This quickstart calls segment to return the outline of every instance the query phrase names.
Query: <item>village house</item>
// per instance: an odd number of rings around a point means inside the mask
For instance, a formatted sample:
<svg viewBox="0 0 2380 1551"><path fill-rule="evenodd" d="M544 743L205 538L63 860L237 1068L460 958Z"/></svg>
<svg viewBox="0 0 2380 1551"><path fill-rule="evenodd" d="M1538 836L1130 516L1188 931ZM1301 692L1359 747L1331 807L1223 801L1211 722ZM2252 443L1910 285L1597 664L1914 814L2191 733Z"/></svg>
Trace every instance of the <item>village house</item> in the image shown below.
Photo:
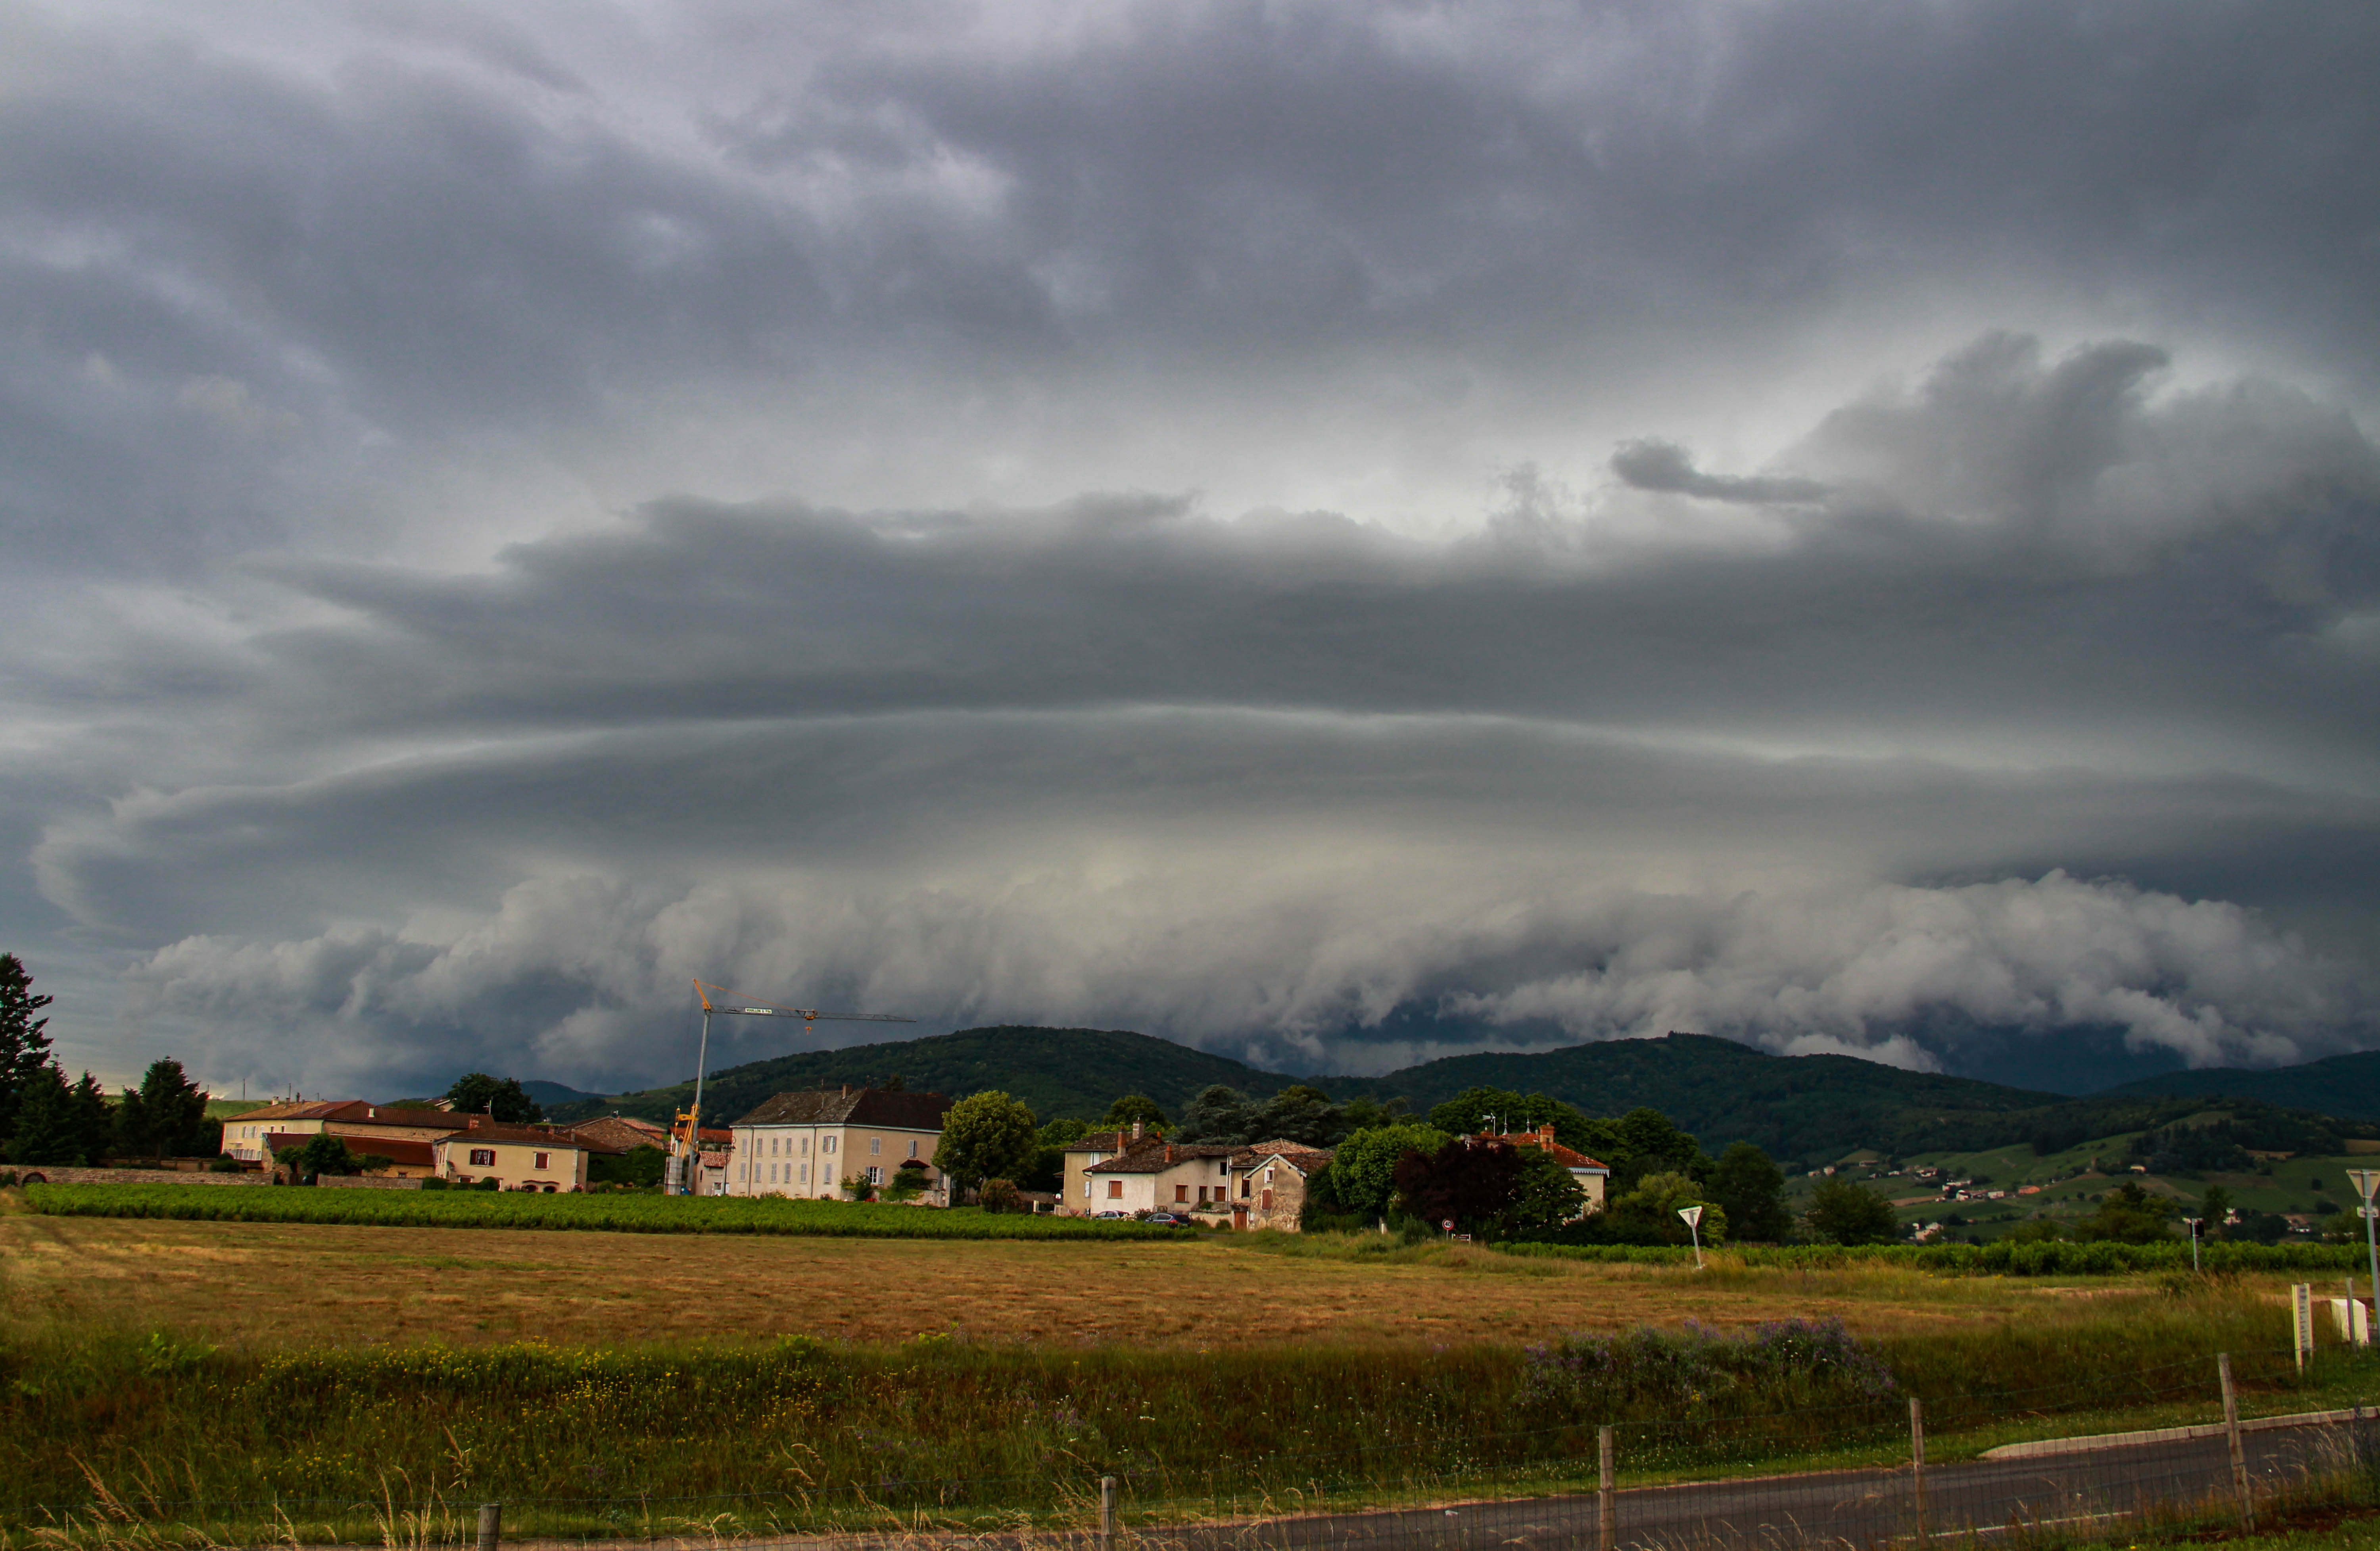
<svg viewBox="0 0 2380 1551"><path fill-rule="evenodd" d="M585 1144L552 1128L505 1124L481 1117L461 1116L462 1127L437 1139L432 1144L436 1175L455 1184L475 1184L493 1178L501 1189L549 1192L582 1191L587 1183L589 1153Z"/></svg>
<svg viewBox="0 0 2380 1551"><path fill-rule="evenodd" d="M740 1196L776 1195L813 1199L838 1198L855 1175L878 1187L891 1184L902 1163L915 1160L923 1166L929 1191L940 1192L941 1179L931 1167L945 1116L954 1102L941 1093L844 1087L840 1090L798 1091L775 1095L732 1123L732 1148L721 1183L722 1193Z"/></svg>
<svg viewBox="0 0 2380 1551"><path fill-rule="evenodd" d="M1109 1211L1134 1215L1158 1210L1187 1212L1229 1197L1232 1154L1240 1149L1220 1144L1182 1144L1145 1135L1129 1142L1119 1152L1082 1169L1090 1194L1075 1204L1087 1204L1091 1215Z"/></svg>
<svg viewBox="0 0 2380 1551"><path fill-rule="evenodd" d="M1483 1140L1499 1140L1516 1147L1545 1150L1565 1167L1585 1191L1585 1203L1579 1217L1604 1210L1610 1171L1609 1166L1556 1142L1554 1128L1548 1123L1531 1132L1509 1133L1489 1139L1483 1132Z"/></svg>
<svg viewBox="0 0 2380 1551"><path fill-rule="evenodd" d="M1087 1215L1099 1209L1091 1203L1091 1184L1087 1172L1093 1166L1112 1157L1143 1133L1137 1121L1131 1131L1113 1130L1092 1133L1063 1145L1058 1211L1061 1215Z"/></svg>
<svg viewBox="0 0 2380 1551"><path fill-rule="evenodd" d="M1230 1200L1233 1228L1299 1231L1310 1180L1332 1161L1333 1153L1282 1139L1255 1144L1235 1154L1231 1162L1236 1191Z"/></svg>
<svg viewBox="0 0 2380 1551"><path fill-rule="evenodd" d="M266 1165L281 1148L303 1145L315 1135L328 1133L344 1139L352 1153L379 1154L397 1161L399 1174L419 1174L432 1171L431 1144L464 1126L469 1118L436 1109L394 1108L359 1101L278 1101L250 1109L225 1123L223 1150L242 1161Z"/></svg>

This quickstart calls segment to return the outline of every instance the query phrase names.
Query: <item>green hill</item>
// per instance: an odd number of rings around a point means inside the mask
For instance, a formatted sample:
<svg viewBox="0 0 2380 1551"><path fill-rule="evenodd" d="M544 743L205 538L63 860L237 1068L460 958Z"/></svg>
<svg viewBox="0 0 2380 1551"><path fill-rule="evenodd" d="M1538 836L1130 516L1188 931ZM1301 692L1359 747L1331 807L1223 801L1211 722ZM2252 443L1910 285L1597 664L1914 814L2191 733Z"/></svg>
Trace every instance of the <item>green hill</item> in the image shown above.
<svg viewBox="0 0 2380 1551"><path fill-rule="evenodd" d="M2309 1109L2356 1120L2380 1121L2380 1050L2346 1054L2292 1067L2261 1069L2219 1068L2172 1072L2123 1084L2105 1092L2099 1097L2175 1095L2187 1096L2220 1095L2255 1099L2284 1106Z"/></svg>
<svg viewBox="0 0 2380 1551"><path fill-rule="evenodd" d="M897 1074L908 1087L959 1096L994 1087L1014 1093L1044 1117L1097 1117L1120 1094L1145 1093L1174 1113L1197 1091L1217 1082L1257 1095L1305 1080L1342 1100L1361 1094L1405 1101L1419 1113L1475 1085L1546 1093L1600 1117L1646 1105L1661 1111L1715 1152L1736 1140L1751 1141L1788 1165L1815 1166L1862 1147L1894 1155L2031 1145L2049 1154L2095 1139L2149 1130L2209 1109L2228 1113L2253 1146L2295 1153L2337 1151L2346 1137L2380 1137L2380 1127L2356 1117L2326 1118L2325 1103L2283 1105L2233 1092L2149 1092L2170 1078L2080 1098L1900 1069L1841 1055L1778 1056L1732 1041L1694 1034L1591 1043L1529 1054L1487 1053L1450 1056L1375 1078L1292 1078L1151 1036L1128 1032L999 1026L919 1039L780 1056L715 1072L706 1087L706 1112L716 1120L734 1118L776 1093L822 1085L879 1083ZM692 1082L548 1107L560 1119L619 1111L665 1121L692 1100Z"/></svg>
<svg viewBox="0 0 2380 1551"><path fill-rule="evenodd" d="M776 1093L829 1085L880 1083L896 1074L910 1090L938 1092L957 1097L994 1087L1011 1093L1044 1117L1098 1118L1123 1093L1144 1093L1176 1115L1190 1096L1218 1082L1251 1093L1269 1093L1299 1079L1257 1070L1241 1062L1144 1034L1123 1032L997 1025L901 1042L873 1044L776 1057L713 1072L705 1084L706 1115L722 1121L747 1111ZM690 1081L632 1093L547 1107L557 1119L581 1118L617 1111L667 1123L694 1095Z"/></svg>

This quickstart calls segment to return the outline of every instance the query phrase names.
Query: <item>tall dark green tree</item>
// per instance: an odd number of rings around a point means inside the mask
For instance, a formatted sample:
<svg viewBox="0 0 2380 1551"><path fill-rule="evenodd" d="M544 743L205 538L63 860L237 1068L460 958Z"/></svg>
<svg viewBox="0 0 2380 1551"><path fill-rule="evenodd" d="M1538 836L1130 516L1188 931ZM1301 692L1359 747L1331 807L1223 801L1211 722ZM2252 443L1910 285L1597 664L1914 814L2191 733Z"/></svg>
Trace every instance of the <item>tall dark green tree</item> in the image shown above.
<svg viewBox="0 0 2380 1551"><path fill-rule="evenodd" d="M77 1118L72 1093L61 1070L53 1063L45 1063L22 1082L16 1128L6 1151L9 1162L20 1165L81 1165L88 1160Z"/></svg>
<svg viewBox="0 0 2380 1551"><path fill-rule="evenodd" d="M1185 1109L1175 1138L1185 1142L1240 1146L1257 1140L1270 1140L1254 1135L1258 1111L1239 1091L1215 1083L1195 1096Z"/></svg>
<svg viewBox="0 0 2380 1551"><path fill-rule="evenodd" d="M189 1080L178 1060L165 1058L151 1063L137 1089L127 1089L115 1115L115 1150L123 1156L146 1158L212 1156L221 1152L221 1125L206 1117L209 1095Z"/></svg>
<svg viewBox="0 0 2380 1551"><path fill-rule="evenodd" d="M31 977L17 955L0 952L0 1142L13 1136L27 1088L50 1063L50 1041L43 1032L47 1020L33 1016L55 1000L50 995L30 993Z"/></svg>
<svg viewBox="0 0 2380 1551"><path fill-rule="evenodd" d="M1129 1130L1136 1122L1161 1135L1170 1127L1170 1121L1162 1107L1154 1100L1143 1094L1132 1093L1114 1101L1094 1130Z"/></svg>
<svg viewBox="0 0 2380 1551"><path fill-rule="evenodd" d="M68 1091L68 1102L77 1148L87 1163L99 1165L112 1150L115 1117L104 1086L87 1070Z"/></svg>
<svg viewBox="0 0 2380 1551"><path fill-rule="evenodd" d="M525 1123L543 1120L543 1112L537 1101L526 1093L517 1078L499 1080L483 1072L473 1072L456 1080L444 1096L453 1113L486 1115L502 1123Z"/></svg>
<svg viewBox="0 0 2380 1551"><path fill-rule="evenodd" d="M1305 1084L1292 1084L1275 1094L1255 1111L1250 1127L1252 1142L1285 1140L1318 1148L1331 1146L1346 1133L1344 1117L1322 1091Z"/></svg>
<svg viewBox="0 0 2380 1551"><path fill-rule="evenodd" d="M1867 1185L1840 1179L1826 1179L1813 1191L1803 1218L1811 1238L1820 1242L1851 1245L1890 1242L1900 1237L1900 1227L1889 1200Z"/></svg>
<svg viewBox="0 0 2380 1551"><path fill-rule="evenodd" d="M1762 1149L1749 1142L1737 1141L1722 1153L1706 1183L1716 1203L1724 1209L1735 1242L1782 1242L1791 1232L1791 1218L1783 1200L1784 1174Z"/></svg>

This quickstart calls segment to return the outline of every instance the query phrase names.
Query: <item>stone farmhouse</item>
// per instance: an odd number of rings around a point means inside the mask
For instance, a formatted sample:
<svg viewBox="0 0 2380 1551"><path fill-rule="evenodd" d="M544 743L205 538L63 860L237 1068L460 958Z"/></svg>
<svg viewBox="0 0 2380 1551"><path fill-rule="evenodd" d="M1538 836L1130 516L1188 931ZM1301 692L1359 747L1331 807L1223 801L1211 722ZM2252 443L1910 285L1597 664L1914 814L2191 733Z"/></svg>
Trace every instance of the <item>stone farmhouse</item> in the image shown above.
<svg viewBox="0 0 2380 1551"><path fill-rule="evenodd" d="M939 1093L845 1087L838 1090L801 1091L776 1094L731 1124L732 1144L722 1158L722 1193L739 1196L778 1195L814 1199L840 1198L844 1183L856 1175L878 1186L889 1184L902 1164L914 1159L926 1166L928 1190L939 1198L943 1182L931 1166L944 1117L954 1101Z"/></svg>
<svg viewBox="0 0 2380 1551"><path fill-rule="evenodd" d="M1315 1174L1330 1164L1333 1153L1282 1140L1257 1143L1234 1154L1231 1164L1236 1185L1230 1200L1234 1228L1298 1231L1306 1198L1306 1187Z"/></svg>

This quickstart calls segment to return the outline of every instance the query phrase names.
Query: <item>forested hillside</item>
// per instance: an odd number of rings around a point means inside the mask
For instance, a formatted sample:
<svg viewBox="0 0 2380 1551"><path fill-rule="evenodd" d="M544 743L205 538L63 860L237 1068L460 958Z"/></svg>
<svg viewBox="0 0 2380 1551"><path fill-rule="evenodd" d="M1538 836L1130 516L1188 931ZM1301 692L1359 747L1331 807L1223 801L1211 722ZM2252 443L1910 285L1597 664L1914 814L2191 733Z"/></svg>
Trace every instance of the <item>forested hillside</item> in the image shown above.
<svg viewBox="0 0 2380 1551"><path fill-rule="evenodd" d="M2265 1069L2206 1069L2169 1073L2124 1084L2095 1096L2106 1098L2171 1095L2198 1096L2218 1094L2257 1099L2278 1105L2313 1109L2351 1119L2380 1122L2380 1051L2350 1053L2292 1067Z"/></svg>
<svg viewBox="0 0 2380 1551"><path fill-rule="evenodd" d="M1751 1141L1785 1164L1814 1166L1862 1147L1896 1154L1930 1151L1975 1151L2021 1142L2052 1152L2092 1139L2155 1128L2211 1108L2228 1112L2248 1145L2290 1152L2332 1151L2344 1136L2380 1136L2380 1126L2357 1119L2325 1119L2318 1104L2285 1107L2248 1096L2148 1092L2168 1079L2078 1099L1973 1080L1911 1071L1840 1055L1779 1057L1729 1040L1690 1034L1593 1043L1530 1054L1478 1054L1447 1057L1376 1078L1291 1078L1142 1033L1002 1025L919 1039L792 1055L714 1073L705 1096L708 1114L722 1123L776 1093L823 1084L877 1084L897 1075L909 1087L958 1096L996 1087L1021 1098L1043 1118L1098 1117L1123 1093L1147 1093L1177 1117L1189 1097L1216 1083L1258 1096L1304 1080L1339 1098L1402 1099L1418 1113L1475 1086L1548 1094L1594 1116L1616 1116L1643 1105L1661 1111L1715 1152L1732 1141ZM666 1120L692 1098L689 1083L552 1107L561 1118L619 1111ZM2380 1056L2338 1059L2380 1063Z"/></svg>
<svg viewBox="0 0 2380 1551"><path fill-rule="evenodd" d="M1027 1104L1045 1120L1057 1117L1096 1118L1123 1093L1146 1093L1175 1115L1195 1093L1219 1083L1253 1094L1270 1093L1298 1079L1257 1070L1238 1061L1133 1032L992 1025L918 1039L790 1055L716 1071L706 1083L705 1113L721 1123L747 1111L774 1093L823 1085L880 1085L896 1075L911 1090L938 1092L955 1097L989 1089L1002 1089ZM632 1093L548 1107L565 1120L618 1112L666 1121L693 1099L690 1081Z"/></svg>

